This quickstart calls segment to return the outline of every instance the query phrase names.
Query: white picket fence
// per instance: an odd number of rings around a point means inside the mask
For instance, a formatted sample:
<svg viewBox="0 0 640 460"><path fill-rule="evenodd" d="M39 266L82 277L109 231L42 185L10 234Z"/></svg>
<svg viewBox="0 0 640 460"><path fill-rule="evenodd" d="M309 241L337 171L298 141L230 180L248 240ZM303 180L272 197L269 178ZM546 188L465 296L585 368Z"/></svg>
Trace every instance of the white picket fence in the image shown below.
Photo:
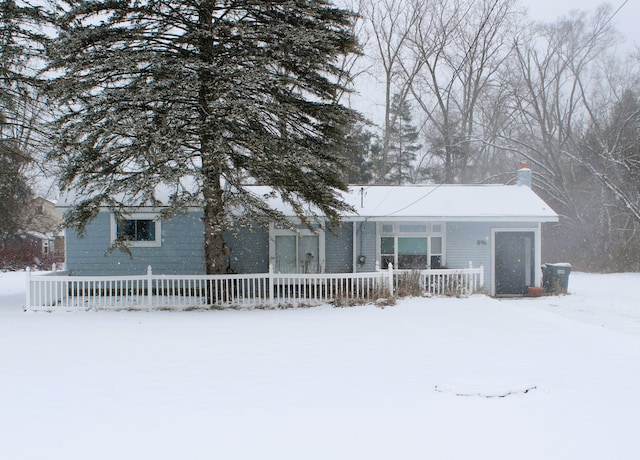
<svg viewBox="0 0 640 460"><path fill-rule="evenodd" d="M333 303L343 305L376 300L380 298L391 297L408 282L419 282L421 291L439 295L469 295L484 286L484 271L482 266L478 268L412 271L388 270L364 273L278 274L271 270L267 273L256 274L200 275L154 275L150 266L144 276L69 276L64 273L53 273L45 275L34 275L27 271L26 310L125 310L198 309L241 307L282 307Z"/></svg>

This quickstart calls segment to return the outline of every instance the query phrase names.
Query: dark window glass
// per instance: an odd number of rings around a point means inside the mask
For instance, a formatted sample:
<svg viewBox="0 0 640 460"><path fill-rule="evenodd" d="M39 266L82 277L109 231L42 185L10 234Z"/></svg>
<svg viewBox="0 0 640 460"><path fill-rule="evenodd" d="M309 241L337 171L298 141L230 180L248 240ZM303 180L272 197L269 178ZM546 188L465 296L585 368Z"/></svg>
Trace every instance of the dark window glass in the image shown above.
<svg viewBox="0 0 640 460"><path fill-rule="evenodd" d="M136 220L136 241L155 241L155 222L151 220Z"/></svg>
<svg viewBox="0 0 640 460"><path fill-rule="evenodd" d="M117 231L118 239L129 241L155 241L155 222L152 220L126 220L118 222L118 227Z"/></svg>
<svg viewBox="0 0 640 460"><path fill-rule="evenodd" d="M381 237L381 269L387 269L390 264L395 264L395 237Z"/></svg>

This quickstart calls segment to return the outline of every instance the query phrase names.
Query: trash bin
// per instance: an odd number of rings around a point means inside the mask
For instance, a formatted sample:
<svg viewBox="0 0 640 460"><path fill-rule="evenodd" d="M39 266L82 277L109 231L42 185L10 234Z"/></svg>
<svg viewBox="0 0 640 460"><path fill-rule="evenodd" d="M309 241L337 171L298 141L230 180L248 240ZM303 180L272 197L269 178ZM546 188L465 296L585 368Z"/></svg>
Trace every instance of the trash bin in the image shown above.
<svg viewBox="0 0 640 460"><path fill-rule="evenodd" d="M551 264L547 263L542 266L543 282L543 286L547 292L565 294L568 292L568 282L572 267L570 263L555 263Z"/></svg>

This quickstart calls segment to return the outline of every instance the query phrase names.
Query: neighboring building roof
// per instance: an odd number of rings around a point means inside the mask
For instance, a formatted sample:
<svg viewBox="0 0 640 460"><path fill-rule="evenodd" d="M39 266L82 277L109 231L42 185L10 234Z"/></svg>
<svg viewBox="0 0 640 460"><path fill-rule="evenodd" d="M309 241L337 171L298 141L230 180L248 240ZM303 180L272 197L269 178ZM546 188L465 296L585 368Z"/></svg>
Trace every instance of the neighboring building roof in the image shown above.
<svg viewBox="0 0 640 460"><path fill-rule="evenodd" d="M344 215L344 220L352 220L364 217L379 220L408 220L423 219L449 221L489 221L554 222L558 220L558 215L527 185L421 185L373 186L350 186L347 192L342 193L344 201L353 207L356 212ZM288 216L295 216L293 209L278 198L267 198L270 206ZM272 189L266 186L247 186L248 190L261 197L269 195ZM64 196L57 205L60 207L68 207L76 198L70 194ZM164 194L159 192L156 197L162 201Z"/></svg>
<svg viewBox="0 0 640 460"><path fill-rule="evenodd" d="M41 240L45 240L52 241L54 240L54 236L35 231L25 231L24 234L36 239Z"/></svg>

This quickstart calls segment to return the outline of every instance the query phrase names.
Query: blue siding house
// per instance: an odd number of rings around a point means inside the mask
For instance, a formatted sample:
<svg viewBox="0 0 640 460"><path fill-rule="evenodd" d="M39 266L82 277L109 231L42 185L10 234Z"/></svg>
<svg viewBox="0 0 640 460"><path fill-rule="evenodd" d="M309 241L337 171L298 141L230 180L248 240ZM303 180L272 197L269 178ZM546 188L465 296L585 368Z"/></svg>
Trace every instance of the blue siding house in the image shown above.
<svg viewBox="0 0 640 460"><path fill-rule="evenodd" d="M335 273L368 272L386 268L391 264L397 269L460 268L484 265L486 289L493 295L517 295L526 292L527 286L541 286L541 224L558 221L558 216L531 188L531 171L522 167L514 185L351 186L343 198L356 210L344 216L338 228L327 228L321 219L309 228L297 221L292 210L276 198L269 198L271 206L290 216L294 228L275 224L238 227L226 235L228 250L228 272L233 273L265 273L271 267L277 273ZM159 208L136 208L126 221L119 223L106 208L87 228L83 239L70 229L66 233L66 268L73 275L94 275L141 274L151 265L155 274L200 274L205 273L202 210L195 209L167 220L159 220ZM109 249L119 236L126 236L131 254ZM249 187L257 196L269 196L269 187ZM70 204L63 202L58 206L63 211Z"/></svg>

